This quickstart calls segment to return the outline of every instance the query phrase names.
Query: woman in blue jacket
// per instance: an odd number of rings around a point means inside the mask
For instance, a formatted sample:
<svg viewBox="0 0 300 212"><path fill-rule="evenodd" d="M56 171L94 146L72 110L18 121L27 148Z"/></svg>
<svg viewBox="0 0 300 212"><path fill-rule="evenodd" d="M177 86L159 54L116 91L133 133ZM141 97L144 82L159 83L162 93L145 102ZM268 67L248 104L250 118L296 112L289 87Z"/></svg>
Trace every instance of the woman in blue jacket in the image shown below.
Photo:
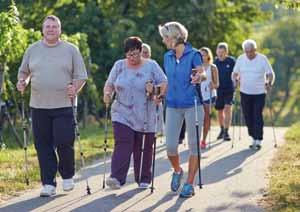
<svg viewBox="0 0 300 212"><path fill-rule="evenodd" d="M183 175L183 170L181 166L178 151L178 140L183 120L185 119L188 138L188 143L190 152L188 176L186 182L183 187L179 197L190 197L194 195L194 190L193 186L195 176L198 170L198 157L195 124L195 109L194 98L197 93L195 88L195 84L200 82L205 79L205 74L201 68L202 62L200 52L191 46L191 44L187 42L188 32L186 28L181 24L177 22L170 22L159 26L159 32L163 40L163 42L169 50L164 54L164 67L168 80L168 90L166 96L166 133L167 155L174 170L171 183L171 190L175 192L179 189ZM201 132L204 114L200 99L198 97L198 104L197 108L198 112L199 128L199 135L201 138ZM192 69L196 69L196 74L192 74Z"/></svg>

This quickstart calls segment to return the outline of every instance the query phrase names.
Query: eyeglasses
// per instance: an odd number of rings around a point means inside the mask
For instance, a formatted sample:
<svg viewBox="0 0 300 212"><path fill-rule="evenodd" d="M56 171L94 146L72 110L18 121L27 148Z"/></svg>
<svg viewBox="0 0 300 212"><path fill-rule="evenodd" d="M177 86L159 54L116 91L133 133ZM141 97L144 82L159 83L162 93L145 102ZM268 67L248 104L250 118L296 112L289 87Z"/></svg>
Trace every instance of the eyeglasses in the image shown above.
<svg viewBox="0 0 300 212"><path fill-rule="evenodd" d="M142 52L139 51L138 52L134 52L128 53L126 55L127 58L133 57L136 58L141 55L139 54Z"/></svg>

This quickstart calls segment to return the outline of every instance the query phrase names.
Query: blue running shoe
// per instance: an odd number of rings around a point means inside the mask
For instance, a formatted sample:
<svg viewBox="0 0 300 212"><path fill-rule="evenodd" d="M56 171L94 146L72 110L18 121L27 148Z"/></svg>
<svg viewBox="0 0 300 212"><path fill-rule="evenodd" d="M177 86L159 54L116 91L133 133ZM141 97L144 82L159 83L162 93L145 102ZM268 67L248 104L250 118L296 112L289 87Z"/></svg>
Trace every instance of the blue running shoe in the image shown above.
<svg viewBox="0 0 300 212"><path fill-rule="evenodd" d="M180 194L180 197L183 198L188 198L193 196L194 195L195 195L194 189L192 184L185 183L183 186L182 190Z"/></svg>
<svg viewBox="0 0 300 212"><path fill-rule="evenodd" d="M183 171L182 168L180 173L173 172L171 184L171 190L174 192L176 192L179 188L181 184L182 176L183 178Z"/></svg>

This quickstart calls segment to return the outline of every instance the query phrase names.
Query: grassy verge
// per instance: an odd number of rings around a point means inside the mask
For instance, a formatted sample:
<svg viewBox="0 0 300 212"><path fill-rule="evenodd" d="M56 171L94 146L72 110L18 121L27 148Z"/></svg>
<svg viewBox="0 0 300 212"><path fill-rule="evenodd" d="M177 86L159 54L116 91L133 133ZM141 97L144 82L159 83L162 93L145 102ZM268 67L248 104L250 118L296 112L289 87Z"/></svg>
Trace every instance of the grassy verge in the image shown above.
<svg viewBox="0 0 300 212"><path fill-rule="evenodd" d="M300 123L297 123L290 128L285 135L286 141L285 145L279 149L278 153L274 161L271 168L271 174L269 189L269 194L266 199L267 204L266 209L272 211L300 211Z"/></svg>
<svg viewBox="0 0 300 212"><path fill-rule="evenodd" d="M5 199L10 196L19 194L18 192L34 187L40 183L39 170L36 152L32 144L28 148L29 172L29 176L30 184L28 187L25 183L24 160L24 151L16 146L8 145L8 148L4 150L0 150L0 200ZM100 129L99 125L93 124L84 129L81 129L81 139L84 155L88 165L92 161L101 157L103 153L104 135L102 126ZM80 159L79 154L78 143L76 143L76 165L77 169L80 168ZM113 143L112 138L111 132L109 132L108 141L109 148L111 148Z"/></svg>

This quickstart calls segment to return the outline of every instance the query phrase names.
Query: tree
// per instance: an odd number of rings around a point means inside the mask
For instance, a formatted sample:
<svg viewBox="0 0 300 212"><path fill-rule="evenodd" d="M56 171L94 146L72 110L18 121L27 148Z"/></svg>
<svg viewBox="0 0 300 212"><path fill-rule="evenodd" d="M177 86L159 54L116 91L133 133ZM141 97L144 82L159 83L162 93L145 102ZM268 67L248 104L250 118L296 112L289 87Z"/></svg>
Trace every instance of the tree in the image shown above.
<svg viewBox="0 0 300 212"><path fill-rule="evenodd" d="M282 5L288 8L296 9L300 8L300 4L299 0L276 0L277 4Z"/></svg>
<svg viewBox="0 0 300 212"><path fill-rule="evenodd" d="M300 94L299 83L298 83L300 75L300 61L297 59L300 58L300 42L298 38L300 37L300 17L290 17L282 20L276 23L272 30L271 29L262 42L262 48L264 48L269 57L273 63L273 67L276 72L276 80L275 89L272 96L276 97L280 104L277 116L278 118L282 117L284 120L284 122L293 121L297 116L298 110L300 109L297 100L297 96ZM290 104L289 109L286 108L287 104Z"/></svg>
<svg viewBox="0 0 300 212"><path fill-rule="evenodd" d="M97 88L99 99L102 98L102 89L106 78L115 60L124 57L123 46L123 41L126 37L134 35L140 36L144 41L151 45L154 58L162 65L163 54L166 50L161 41L161 38L158 32L158 25L170 21L178 21L184 24L189 30L189 40L197 49L203 46L207 46L214 50L218 42L225 41L229 43L231 54L236 55L241 52L241 42L249 36L252 28L250 24L259 22L268 17L268 13L265 13L260 10L261 0L256 1L250 0L213 0L209 1L191 0L187 1L175 0L136 0L132 1L126 0L79 0L75 1L71 0L50 1L42 0L37 1L29 0L20 0L18 3L23 25L27 28L33 28L39 31L42 20L46 14L54 14L61 18L63 31L67 34L74 34L79 32L88 34L88 42L91 52L91 60L98 65L98 69L91 72L92 76ZM102 102L98 108L99 109L103 108Z"/></svg>

